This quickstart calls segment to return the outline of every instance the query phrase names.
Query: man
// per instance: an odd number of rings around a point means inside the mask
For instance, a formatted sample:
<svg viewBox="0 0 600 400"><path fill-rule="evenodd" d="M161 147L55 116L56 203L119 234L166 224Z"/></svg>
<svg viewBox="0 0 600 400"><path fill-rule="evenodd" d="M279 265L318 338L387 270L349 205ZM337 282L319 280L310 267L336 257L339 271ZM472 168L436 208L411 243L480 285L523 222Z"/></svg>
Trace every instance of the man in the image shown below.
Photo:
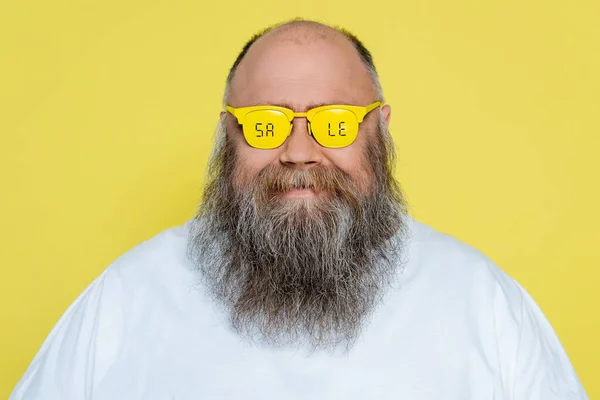
<svg viewBox="0 0 600 400"><path fill-rule="evenodd" d="M455 399L584 399L588 398L550 325L529 295L481 253L408 217L402 193L392 174L393 146L389 134L390 106L385 104L370 52L350 33L313 22L297 20L268 29L249 41L231 68L203 200L195 220L154 237L118 259L76 300L55 327L12 395L13 399Z"/></svg>

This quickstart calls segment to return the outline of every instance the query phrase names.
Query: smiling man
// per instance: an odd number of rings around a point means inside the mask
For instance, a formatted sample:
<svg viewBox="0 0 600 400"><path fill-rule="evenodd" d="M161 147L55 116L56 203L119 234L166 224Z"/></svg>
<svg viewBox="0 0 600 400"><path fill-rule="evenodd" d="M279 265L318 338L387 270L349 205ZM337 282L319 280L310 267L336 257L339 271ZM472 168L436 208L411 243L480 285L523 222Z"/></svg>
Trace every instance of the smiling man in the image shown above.
<svg viewBox="0 0 600 400"><path fill-rule="evenodd" d="M588 399L559 341L540 310L525 290L481 253L408 217L402 193L393 175L394 151L388 128L392 109L385 102L370 52L353 36L345 31L309 21L294 21L265 30L248 41L230 71L205 191L197 217L181 227L168 230L120 257L82 294L59 321L13 393L12 399L429 399Z"/></svg>

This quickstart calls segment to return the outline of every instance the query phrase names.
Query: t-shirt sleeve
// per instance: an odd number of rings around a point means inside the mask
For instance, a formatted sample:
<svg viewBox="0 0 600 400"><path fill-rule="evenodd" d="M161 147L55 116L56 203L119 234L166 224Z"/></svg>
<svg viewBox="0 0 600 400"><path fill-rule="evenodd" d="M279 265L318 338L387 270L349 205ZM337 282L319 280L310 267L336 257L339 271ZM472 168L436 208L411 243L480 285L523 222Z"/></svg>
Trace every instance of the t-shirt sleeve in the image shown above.
<svg viewBox="0 0 600 400"><path fill-rule="evenodd" d="M45 341L22 378L13 391L10 400L72 400L81 400L90 399L94 376L95 357L103 289L106 277L106 272L93 282L76 300L62 316Z"/></svg>
<svg viewBox="0 0 600 400"><path fill-rule="evenodd" d="M514 332L519 334L515 353L512 386L509 391L513 394L511 399L518 400L589 400L572 366L564 349L550 324L538 306L532 298L519 284L515 282L521 300L520 315L520 327Z"/></svg>

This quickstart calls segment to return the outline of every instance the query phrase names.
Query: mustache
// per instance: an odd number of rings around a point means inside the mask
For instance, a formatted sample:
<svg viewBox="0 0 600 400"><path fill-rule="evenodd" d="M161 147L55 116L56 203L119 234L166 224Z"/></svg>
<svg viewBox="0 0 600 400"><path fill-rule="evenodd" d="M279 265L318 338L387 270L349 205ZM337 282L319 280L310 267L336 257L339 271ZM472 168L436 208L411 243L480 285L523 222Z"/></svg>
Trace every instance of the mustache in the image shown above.
<svg viewBox="0 0 600 400"><path fill-rule="evenodd" d="M271 193L282 193L294 189L309 189L315 191L320 191L329 192L336 195L344 197L358 195L356 186L349 175L349 174L336 167L326 167L321 165L304 169L300 169L284 166L280 167L269 165L262 170L257 176L253 186L264 192Z"/></svg>

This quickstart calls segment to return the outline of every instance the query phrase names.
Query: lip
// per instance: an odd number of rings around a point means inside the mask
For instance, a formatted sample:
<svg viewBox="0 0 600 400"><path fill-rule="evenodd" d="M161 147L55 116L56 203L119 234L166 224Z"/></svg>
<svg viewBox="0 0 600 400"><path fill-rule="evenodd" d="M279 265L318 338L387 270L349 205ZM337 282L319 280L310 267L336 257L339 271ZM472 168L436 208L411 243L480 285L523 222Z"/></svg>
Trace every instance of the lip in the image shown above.
<svg viewBox="0 0 600 400"><path fill-rule="evenodd" d="M313 197L317 194L311 189L302 189L294 188L296 189L291 189L287 191L284 193L284 197L289 198L308 198Z"/></svg>

